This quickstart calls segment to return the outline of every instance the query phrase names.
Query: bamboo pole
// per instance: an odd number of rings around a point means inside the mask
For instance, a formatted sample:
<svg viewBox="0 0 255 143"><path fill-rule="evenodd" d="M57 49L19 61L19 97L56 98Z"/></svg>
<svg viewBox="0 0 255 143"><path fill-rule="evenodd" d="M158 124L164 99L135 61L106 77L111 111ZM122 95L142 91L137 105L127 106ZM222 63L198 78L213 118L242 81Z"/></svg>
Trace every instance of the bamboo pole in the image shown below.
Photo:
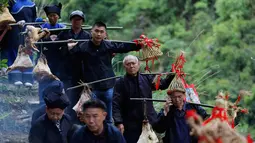
<svg viewBox="0 0 255 143"><path fill-rule="evenodd" d="M38 25L46 23L44 22L27 22L29 23L25 23L25 25ZM8 25L12 26L16 26L20 24L17 23L12 23Z"/></svg>
<svg viewBox="0 0 255 143"><path fill-rule="evenodd" d="M58 28L54 29L49 29L47 30L51 32L55 31L59 31L70 30L70 28ZM107 27L107 30L118 30L123 29L123 27ZM85 30L90 30L93 28L91 27L85 27L81 29ZM26 30L25 32L22 32L19 34L23 35L27 33ZM44 30L39 31L41 32Z"/></svg>
<svg viewBox="0 0 255 143"><path fill-rule="evenodd" d="M65 40L51 41L36 42L33 43L36 44L47 44L62 43L77 42L82 42L89 41L89 39L81 39L77 40ZM118 43L124 43L137 44L135 42L127 41L113 40L104 40L106 41Z"/></svg>
<svg viewBox="0 0 255 143"><path fill-rule="evenodd" d="M118 78L123 77L123 75L119 76L116 76L102 79L86 83L85 83L75 86L67 88L67 90L69 90L85 86L85 85L89 85L97 83L104 81L105 81ZM173 72L167 72L165 73L141 73L141 75L152 75L167 74L176 74Z"/></svg>
<svg viewBox="0 0 255 143"><path fill-rule="evenodd" d="M162 99L158 99L144 98L130 98L130 100L146 101L150 101L161 102L165 102L167 101ZM205 104L194 103L192 102L187 102L194 105L202 106L203 107L214 108L214 106Z"/></svg>

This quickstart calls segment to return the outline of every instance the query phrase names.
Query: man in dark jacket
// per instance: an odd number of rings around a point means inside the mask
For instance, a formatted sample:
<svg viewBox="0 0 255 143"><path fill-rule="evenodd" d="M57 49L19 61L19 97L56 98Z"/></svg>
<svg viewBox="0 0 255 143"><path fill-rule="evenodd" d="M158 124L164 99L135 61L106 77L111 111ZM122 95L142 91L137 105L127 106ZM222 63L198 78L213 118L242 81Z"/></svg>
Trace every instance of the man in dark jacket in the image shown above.
<svg viewBox="0 0 255 143"><path fill-rule="evenodd" d="M190 104L190 103L185 102L185 89L186 88L182 87L182 83L178 80L176 85L180 85L180 87L176 86L172 89L169 89L167 93L169 98L168 98L166 103L165 104L164 109L162 109L158 116L158 121L156 122L152 125L154 130L159 133L164 133L165 131L165 137L163 138L163 142L166 143L197 143L197 139L194 137L190 136L190 129L186 122L185 117L186 111L191 109L195 109L200 116L204 119L209 116L204 109L199 106Z"/></svg>
<svg viewBox="0 0 255 143"><path fill-rule="evenodd" d="M60 49L58 45L57 48L59 48L59 53L56 54L59 55L58 62L58 67L56 67L57 71L56 70L55 74L61 81L63 81L65 90L70 87L75 86L77 85L79 81L83 79L82 64L81 60L77 56L73 55L70 54L67 47L67 43L60 45ZM87 32L83 30L81 26L85 20L85 17L82 11L76 10L77 11L73 11L70 15L70 19L72 24L71 30L65 31L63 31L58 35L57 40L61 40L76 39L74 40L83 39L89 39L91 38L90 33ZM66 93L70 101L70 105L67 109L67 114L71 114L73 106L78 102L82 88L76 88L78 89L74 89L67 91L66 92ZM78 45L80 44L79 42ZM76 117L71 117L74 118Z"/></svg>
<svg viewBox="0 0 255 143"><path fill-rule="evenodd" d="M72 138L71 143L82 143L86 142L91 143L126 143L125 139L121 133L117 128L110 124L104 122L105 119L107 114L106 111L106 107L104 103L98 99L91 99L83 104L83 112L82 117L83 115L83 121L85 122L86 126L84 126L74 133L73 137Z"/></svg>
<svg viewBox="0 0 255 143"><path fill-rule="evenodd" d="M64 114L64 109L69 105L69 101L67 96L61 92L52 90L52 88L49 88L44 90L44 98L46 105L46 114L43 115L38 118L32 126L30 130L29 137L29 142L32 143L67 143L68 133L72 126L72 124L68 115Z"/></svg>
<svg viewBox="0 0 255 143"><path fill-rule="evenodd" d="M96 22L93 26L91 31L92 39L81 44L80 46L76 46L76 43L68 43L69 48L71 53L78 56L82 58L83 62L84 74L84 82L90 82L102 79L113 77L115 76L112 66L112 57L113 53L126 53L130 51L138 50L142 47L139 45L127 43L120 43L105 41L106 35L106 25L102 22ZM115 83L115 79L100 82L92 85L92 91L100 100L104 101L107 107L107 116L106 120L108 123L112 123L112 99L113 87Z"/></svg>
<svg viewBox="0 0 255 143"><path fill-rule="evenodd" d="M47 79L42 83L46 83L42 85L44 86L42 87L44 87L41 92L42 92L42 97L43 99L45 95L43 95L43 93L45 94L44 90L50 90L52 92L65 93L64 88L63 82L59 81L60 80ZM46 105L44 104L42 105L37 109L33 112L32 117L31 125L33 125L38 118L46 113Z"/></svg>
<svg viewBox="0 0 255 143"><path fill-rule="evenodd" d="M126 71L126 75L122 78L117 81L114 88L113 105L113 115L114 121L116 125L123 134L124 131L124 136L127 142L128 143L135 143L137 142L142 131L142 126L144 118L143 109L143 105L141 101L133 101L129 98L152 98L152 92L155 88L155 84L153 82L155 76L148 75L144 75L139 73L140 64L137 57L129 55L124 58L123 63ZM153 106L153 102L147 102L147 117L151 125L157 118L157 114ZM173 79L174 75L168 75L165 79L160 81L159 89L166 89L169 85Z"/></svg>

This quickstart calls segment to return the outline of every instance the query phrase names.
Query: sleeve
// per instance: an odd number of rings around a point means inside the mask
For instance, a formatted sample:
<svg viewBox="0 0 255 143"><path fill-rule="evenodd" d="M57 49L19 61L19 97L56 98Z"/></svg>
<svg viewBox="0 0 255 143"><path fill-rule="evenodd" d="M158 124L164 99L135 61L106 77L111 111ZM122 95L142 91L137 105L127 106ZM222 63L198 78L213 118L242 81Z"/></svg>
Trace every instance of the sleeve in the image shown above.
<svg viewBox="0 0 255 143"><path fill-rule="evenodd" d="M112 110L113 114L113 118L116 125L119 124L123 123L123 121L121 113L123 98L123 96L121 94L121 89L122 91L121 85L122 87L121 83L123 80L124 79L119 79L116 83L115 88L114 86L113 99L113 112Z"/></svg>
<svg viewBox="0 0 255 143"><path fill-rule="evenodd" d="M202 107L198 106L196 108L197 112L203 119L203 120L209 117L211 115L207 114L207 113Z"/></svg>
<svg viewBox="0 0 255 143"><path fill-rule="evenodd" d="M32 126L29 133L29 143L43 143L44 141L43 142L44 138L44 129L42 125L41 127L41 125L37 123L33 125Z"/></svg>
<svg viewBox="0 0 255 143"><path fill-rule="evenodd" d="M160 79L159 85L159 89L163 90L167 89L173 79L174 79L175 75L176 74L168 74L166 78L164 79ZM150 76L150 78L152 85L152 89L155 90L156 88L155 87L157 83L157 76Z"/></svg>
<svg viewBox="0 0 255 143"><path fill-rule="evenodd" d="M116 136L118 136L118 140L117 143L126 143L126 141L124 137L121 133L122 132L118 131L118 135Z"/></svg>
<svg viewBox="0 0 255 143"><path fill-rule="evenodd" d="M33 17L32 18L32 22L35 22L37 18L36 10L36 6L34 6L33 8L32 6Z"/></svg>
<svg viewBox="0 0 255 143"><path fill-rule="evenodd" d="M170 126L170 121L168 120L169 118L170 113L169 115L170 110L167 115L166 117L164 114L163 110L162 108L159 114L158 113L158 118L156 122L152 123L152 126L153 130L154 130L158 133L164 133Z"/></svg>
<svg viewBox="0 0 255 143"><path fill-rule="evenodd" d="M108 45L108 48L111 53L126 53L132 51L136 51L141 49L141 46L139 45L134 44L136 43L123 43L115 42L111 42L111 45Z"/></svg>

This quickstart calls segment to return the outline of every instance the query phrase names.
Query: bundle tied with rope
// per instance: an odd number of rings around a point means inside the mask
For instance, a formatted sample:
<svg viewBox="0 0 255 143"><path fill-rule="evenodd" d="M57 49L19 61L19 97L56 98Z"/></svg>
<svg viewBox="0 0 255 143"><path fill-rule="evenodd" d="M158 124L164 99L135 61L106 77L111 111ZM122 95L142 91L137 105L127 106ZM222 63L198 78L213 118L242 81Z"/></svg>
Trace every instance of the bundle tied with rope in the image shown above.
<svg viewBox="0 0 255 143"><path fill-rule="evenodd" d="M7 3L0 4L0 30L4 30L8 24L13 23L17 22L16 21L10 13L7 7L8 5L8 0Z"/></svg>
<svg viewBox="0 0 255 143"><path fill-rule="evenodd" d="M203 121L201 117L194 111L196 110L190 110L186 112L186 119L191 128L191 135L197 136L199 140L198 143L248 143L252 143L253 142L250 136L245 137L241 135L235 130L233 125L233 121L236 116L233 118L232 114L230 114L229 110L235 110L236 113L237 111L232 105L238 105L234 103L232 103L227 99L229 99L229 95L228 93L224 94L221 92L216 98L215 103L215 107L213 108L211 116L207 120ZM240 97L243 96L248 93L241 90L238 96L238 100L237 101L239 102ZM247 109L241 108L238 112L247 113Z"/></svg>
<svg viewBox="0 0 255 143"><path fill-rule="evenodd" d="M89 85L85 84L83 82L79 83L84 85L83 91L81 92L79 100L73 108L74 112L75 110L77 114L78 113L82 111L82 105L87 101L91 99L92 91L90 89Z"/></svg>
<svg viewBox="0 0 255 143"><path fill-rule="evenodd" d="M162 56L163 54L160 49L160 45L158 41L158 39L150 39L145 36L146 35L142 35L141 34L140 39L137 39L133 41L137 44L143 45L142 46L142 57L138 58L142 60L142 61L146 61L146 64L145 71L148 72L150 71L150 69L148 65L148 61L152 60L152 66L154 63L155 58L157 60L159 56Z"/></svg>
<svg viewBox="0 0 255 143"><path fill-rule="evenodd" d="M24 46L20 45L18 49L18 53L16 58L14 62L11 66L9 66L6 72L8 73L9 72L13 70L17 69L21 71L25 71L23 70L31 68L33 67L33 64L28 54L27 55L27 50Z"/></svg>
<svg viewBox="0 0 255 143"><path fill-rule="evenodd" d="M40 58L39 58L37 63L33 70L33 75L38 82L42 82L42 81L51 79L55 80L59 80L56 76L52 74L50 69L47 63L47 58L46 60L45 54L44 56L41 52Z"/></svg>
<svg viewBox="0 0 255 143"><path fill-rule="evenodd" d="M0 4L0 31L4 30L0 36L0 41L1 41L6 33L11 27L7 25L9 25L11 23L15 23L16 21L10 13L7 7L8 5L8 1L6 1Z"/></svg>

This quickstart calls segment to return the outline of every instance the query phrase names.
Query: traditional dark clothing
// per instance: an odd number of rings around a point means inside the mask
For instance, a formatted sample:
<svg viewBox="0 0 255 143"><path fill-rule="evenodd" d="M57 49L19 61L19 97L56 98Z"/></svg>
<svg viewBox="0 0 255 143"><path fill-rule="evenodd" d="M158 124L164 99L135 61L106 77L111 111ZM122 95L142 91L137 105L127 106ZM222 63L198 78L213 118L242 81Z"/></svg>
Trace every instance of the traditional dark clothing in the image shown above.
<svg viewBox="0 0 255 143"><path fill-rule="evenodd" d="M135 143L137 142L142 131L142 126L144 118L142 101L134 101L129 98L152 98L152 90L155 90L155 85L153 82L155 76L147 75L143 75L138 73L138 75L136 76L125 75L124 78L120 78L116 83L114 88L113 105L113 118L116 125L123 124L125 129L124 134L125 139L129 143ZM154 123L157 119L157 114L153 106L153 102L147 102L147 117L150 124ZM174 75L168 75L166 79L160 80L159 89L166 89L169 85L174 77Z"/></svg>
<svg viewBox="0 0 255 143"><path fill-rule="evenodd" d="M29 137L29 142L32 143L67 143L68 133L72 126L71 117L70 119L69 115L64 114L61 119L57 121L53 121L49 119L47 113L38 118L32 126L30 130ZM59 108L63 110L69 105L69 101L67 96L61 91L60 92L61 88L57 88L57 89L50 87L52 88L46 88L43 92L46 105L49 109Z"/></svg>
<svg viewBox="0 0 255 143"><path fill-rule="evenodd" d="M82 60L83 64L83 68L84 80L86 82L90 82L102 79L113 77L115 76L112 65L112 58L113 53L126 53L130 51L133 51L141 49L140 45L133 44L127 43L121 43L111 42L103 40L98 46L93 43L92 40L88 40L90 41L83 42L80 46L77 46L70 50L71 53ZM112 105L113 87L115 83L115 79L111 79L111 80L104 81L97 83L91 85L93 89L93 91L92 91L96 96L96 97L105 102L105 103L107 107L107 116L106 121L109 123L113 122L112 121Z"/></svg>
<svg viewBox="0 0 255 143"><path fill-rule="evenodd" d="M104 125L104 129L102 133L100 135L96 136L89 130L87 126L85 126L76 131L73 136L71 140L71 143L82 143L86 142L91 143L126 143L126 142L123 136L119 130L117 128L110 124L105 123Z"/></svg>
<svg viewBox="0 0 255 143"><path fill-rule="evenodd" d="M166 143L197 143L197 138L193 137L190 136L190 129L187 123L186 124L185 114L186 116L186 111L189 110L193 109L204 119L209 116L204 109L199 106L190 104L186 102L185 102L182 110L180 110L172 106L169 107L169 111L167 115L168 116L165 116L162 109L158 116L158 121L153 123L152 126L154 130L155 131L159 133L164 133L165 131L165 137L164 135L163 142Z"/></svg>

